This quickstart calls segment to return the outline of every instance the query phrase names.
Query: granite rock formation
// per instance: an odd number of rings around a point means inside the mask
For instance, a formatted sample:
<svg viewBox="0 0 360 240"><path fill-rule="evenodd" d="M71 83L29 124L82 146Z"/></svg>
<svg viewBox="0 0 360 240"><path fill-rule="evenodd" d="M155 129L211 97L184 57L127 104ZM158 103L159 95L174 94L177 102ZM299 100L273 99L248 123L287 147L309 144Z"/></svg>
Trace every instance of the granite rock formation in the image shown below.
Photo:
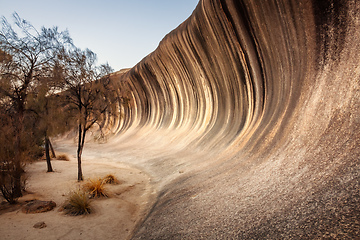
<svg viewBox="0 0 360 240"><path fill-rule="evenodd" d="M201 0L192 15L176 29L167 35L156 50L127 72L114 76L121 89L126 89L130 102L128 106L121 109L123 118L111 123L117 135L116 142L124 148L131 148L138 152L138 158L134 158L134 163L147 169L152 176L159 189L158 200L136 232L133 239L298 239L331 238L352 239L360 236L360 56L360 2L353 0L331 0L327 1L305 0L266 0L262 1L240 0Z"/></svg>

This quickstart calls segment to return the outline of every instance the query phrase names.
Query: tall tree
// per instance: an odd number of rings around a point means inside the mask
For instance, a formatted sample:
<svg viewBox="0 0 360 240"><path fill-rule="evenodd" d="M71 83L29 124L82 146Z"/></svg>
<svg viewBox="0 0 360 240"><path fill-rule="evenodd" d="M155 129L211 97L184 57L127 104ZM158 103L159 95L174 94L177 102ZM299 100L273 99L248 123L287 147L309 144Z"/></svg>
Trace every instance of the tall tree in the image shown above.
<svg viewBox="0 0 360 240"><path fill-rule="evenodd" d="M25 122L25 113L32 110L28 108L28 98L29 94L35 91L41 85L40 82L48 79L53 73L55 61L64 47L72 42L67 31L59 32L57 27L49 28L41 27L41 31L37 31L30 23L22 19L16 13L13 15L17 29L16 32L3 16L2 21L2 28L0 31L0 53L1 57L0 66L0 101L2 105L6 105L6 108L11 108L15 116L16 122L14 129L15 143L15 156L13 157L14 167L14 190L16 196L21 196L21 175L23 171L22 166L24 149L22 149L22 145Z"/></svg>
<svg viewBox="0 0 360 240"><path fill-rule="evenodd" d="M102 120L116 108L116 92L112 87L110 80L111 67L107 65L96 66L96 54L88 49L84 51L79 49L75 49L63 55L64 84L66 85L66 90L64 93L67 110L73 112L76 121L78 125L78 144L77 149L78 171L78 181L83 181L82 167L81 163L83 150L85 143L86 133L97 123L101 123Z"/></svg>

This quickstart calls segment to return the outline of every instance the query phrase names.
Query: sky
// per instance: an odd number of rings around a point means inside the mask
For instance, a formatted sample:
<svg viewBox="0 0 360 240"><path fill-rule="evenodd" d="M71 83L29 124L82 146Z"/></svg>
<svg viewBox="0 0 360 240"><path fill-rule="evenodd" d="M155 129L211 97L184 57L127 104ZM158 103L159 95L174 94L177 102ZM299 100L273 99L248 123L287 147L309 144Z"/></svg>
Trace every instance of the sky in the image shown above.
<svg viewBox="0 0 360 240"><path fill-rule="evenodd" d="M0 0L0 16L6 18L9 23L14 24L12 13L17 12L20 17L28 21L36 28L58 26L60 31L68 30L76 46L82 49L88 48L97 54L99 65L108 62L115 71L125 68L129 68L134 66L146 56L156 49L160 41L170 32L188 18L196 7L199 0L60 0Z"/></svg>

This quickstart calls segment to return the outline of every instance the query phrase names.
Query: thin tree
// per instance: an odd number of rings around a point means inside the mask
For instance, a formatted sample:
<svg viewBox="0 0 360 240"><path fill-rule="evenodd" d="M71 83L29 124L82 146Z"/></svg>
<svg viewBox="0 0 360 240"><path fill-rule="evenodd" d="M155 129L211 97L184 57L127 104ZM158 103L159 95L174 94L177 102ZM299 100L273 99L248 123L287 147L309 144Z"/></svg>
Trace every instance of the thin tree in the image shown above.
<svg viewBox="0 0 360 240"><path fill-rule="evenodd" d="M48 79L41 82L37 88L37 91L32 92L29 96L28 107L34 112L37 122L37 126L36 131L40 133L44 139L45 151L45 156L47 164L47 172L53 172L53 167L52 169L50 150L51 150L53 157L56 157L55 153L52 147L50 140L50 136L60 134L63 130L62 126L63 122L62 113L59 107L60 107L57 101L55 93L49 85L52 81Z"/></svg>
<svg viewBox="0 0 360 240"><path fill-rule="evenodd" d="M59 32L57 27L49 28L41 28L41 31L37 31L30 23L22 19L16 13L13 15L18 32L14 30L4 17L2 19L2 28L0 31L0 47L2 58L0 62L0 97L1 103L12 108L16 118L16 122L14 131L15 141L15 150L16 155L13 159L15 168L14 173L14 190L16 196L21 196L21 175L23 171L21 164L23 160L22 137L24 130L25 113L30 110L27 106L29 94L36 90L40 82L48 78L52 73L55 60L59 54L58 53L65 45L71 43L71 39L67 31L63 32Z"/></svg>
<svg viewBox="0 0 360 240"><path fill-rule="evenodd" d="M115 92L111 86L110 79L110 74L112 70L109 65L96 66L96 54L88 49L84 51L79 49L75 49L63 55L64 82L67 90L64 92L64 96L67 110L73 113L78 126L77 128L78 136L77 152L78 168L78 181L83 181L82 164L82 155L85 143L86 133L97 123L101 123L106 116L113 111L113 109L116 105Z"/></svg>

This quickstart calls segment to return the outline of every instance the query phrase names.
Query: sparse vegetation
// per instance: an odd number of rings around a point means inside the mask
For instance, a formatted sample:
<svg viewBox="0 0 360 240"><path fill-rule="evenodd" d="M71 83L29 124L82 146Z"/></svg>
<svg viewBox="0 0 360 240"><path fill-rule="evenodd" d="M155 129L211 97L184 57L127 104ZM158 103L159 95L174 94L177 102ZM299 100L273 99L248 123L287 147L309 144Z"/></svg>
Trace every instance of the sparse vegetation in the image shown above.
<svg viewBox="0 0 360 240"><path fill-rule="evenodd" d="M128 104L128 99L120 96L119 90L110 77L113 70L108 64L98 66L96 54L89 49L81 50L74 45L68 31L59 31L57 27L36 29L31 24L14 13L15 29L4 17L0 20L1 24L0 29L0 193L9 203L14 203L21 197L24 190L24 168L25 164L43 156L44 150L47 164L47 171L52 173L51 154L58 160L69 161L69 157L64 154L56 156L49 138L77 129L78 182L83 180L81 164L81 158L87 132L92 128L100 132L96 139L100 142L106 142L106 136L103 131L110 116L117 116L120 104ZM109 175L105 179L91 180L86 184L88 193L92 197L108 196L104 190L104 184L117 182L114 176ZM82 194L78 193L78 198Z"/></svg>
<svg viewBox="0 0 360 240"><path fill-rule="evenodd" d="M4 109L0 107L0 174L0 194L5 200L11 204L16 203L18 198L22 196L22 190L25 188L23 180L24 174L24 166L26 161L28 161L28 156L32 155L31 148L33 146L30 141L24 141L28 140L27 136L23 133L21 140L25 140L21 142L22 151L20 155L17 146L14 142L18 139L16 134L12 116L6 115ZM20 157L21 162L16 160Z"/></svg>
<svg viewBox="0 0 360 240"><path fill-rule="evenodd" d="M115 184L119 183L119 182L115 176L111 174L106 175L103 179L103 182L106 184Z"/></svg>
<svg viewBox="0 0 360 240"><path fill-rule="evenodd" d="M65 154L62 154L58 155L56 159L59 160L66 161L70 161L67 155Z"/></svg>
<svg viewBox="0 0 360 240"><path fill-rule="evenodd" d="M12 179L6 182L12 185L9 191L13 192L14 197L18 198L22 196L22 188L21 177L24 172L23 167L24 163L29 160L33 160L34 150L41 150L45 139L45 145L48 146L49 142L50 126L46 118L47 112L50 108L48 98L55 91L60 91L55 69L56 62L64 47L71 44L71 39L66 31L60 33L56 27L37 30L28 22L20 18L16 13L13 15L15 22L15 29L4 17L1 19L0 36L0 102L1 114L8 118L6 122L1 121L0 125L1 131L5 132L12 138L7 137L1 140L0 145L7 153L0 158L1 164L10 164L12 169L6 171L7 176ZM50 164L50 159L49 160L48 171L52 171ZM41 157L42 151L38 152ZM47 104L48 108L44 109Z"/></svg>
<svg viewBox="0 0 360 240"><path fill-rule="evenodd" d="M89 194L90 197L93 198L102 197L106 197L108 196L105 191L104 180L100 178L96 178L98 179L89 179L87 183L85 183L84 188Z"/></svg>
<svg viewBox="0 0 360 240"><path fill-rule="evenodd" d="M63 93L63 103L67 111L72 113L73 122L77 123L78 134L77 138L78 144L77 150L78 168L78 181L82 181L83 177L81 163L81 159L87 133L93 126L97 125L101 131L103 121L117 109L118 97L110 79L110 74L113 70L108 64L97 66L97 55L88 49L84 51L75 47L65 52L59 62L59 68L62 74L62 82L66 90Z"/></svg>
<svg viewBox="0 0 360 240"><path fill-rule="evenodd" d="M67 201L64 205L63 207L63 211L67 214L75 216L79 215L90 214L92 211L90 204L90 200L87 193L83 191L79 190L70 193Z"/></svg>
<svg viewBox="0 0 360 240"><path fill-rule="evenodd" d="M15 188L15 181L14 177L15 175L14 171L16 171L13 162L3 162L0 166L0 191L2 196L5 200L11 204L15 204L17 201L19 197L16 193ZM20 187L24 188L25 186L23 185Z"/></svg>
<svg viewBox="0 0 360 240"><path fill-rule="evenodd" d="M70 193L66 202L63 206L63 211L67 214L75 216L80 215L87 214L91 214L90 200L91 198L108 197L108 195L106 192L105 184L115 184L119 182L113 174L109 174L102 178L97 178L89 179L83 184L81 189L74 191ZM63 155L59 155L59 157Z"/></svg>

